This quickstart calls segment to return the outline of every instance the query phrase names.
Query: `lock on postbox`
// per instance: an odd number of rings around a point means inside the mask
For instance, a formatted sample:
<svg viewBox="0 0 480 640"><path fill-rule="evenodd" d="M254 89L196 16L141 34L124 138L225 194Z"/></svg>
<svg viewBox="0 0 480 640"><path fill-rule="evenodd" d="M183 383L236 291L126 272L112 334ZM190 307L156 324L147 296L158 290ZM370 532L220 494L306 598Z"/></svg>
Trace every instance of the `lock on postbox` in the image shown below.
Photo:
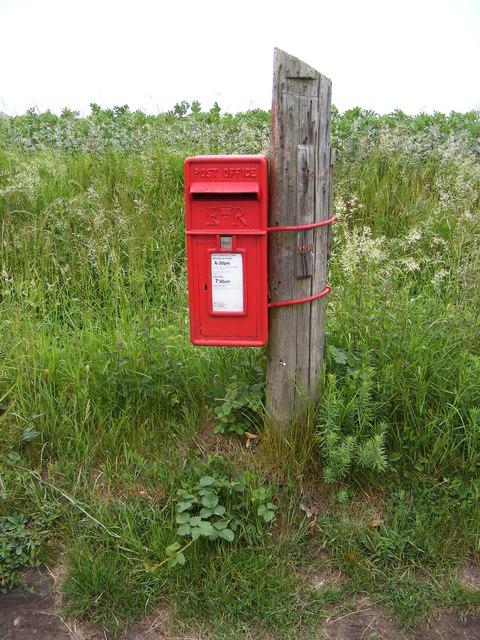
<svg viewBox="0 0 480 640"><path fill-rule="evenodd" d="M190 323L190 336L192 343L199 345L238 346L260 346L266 344L268 337L267 235L268 177L267 158L262 155L243 156L200 156L187 158L184 165L185 179L187 252Z"/></svg>

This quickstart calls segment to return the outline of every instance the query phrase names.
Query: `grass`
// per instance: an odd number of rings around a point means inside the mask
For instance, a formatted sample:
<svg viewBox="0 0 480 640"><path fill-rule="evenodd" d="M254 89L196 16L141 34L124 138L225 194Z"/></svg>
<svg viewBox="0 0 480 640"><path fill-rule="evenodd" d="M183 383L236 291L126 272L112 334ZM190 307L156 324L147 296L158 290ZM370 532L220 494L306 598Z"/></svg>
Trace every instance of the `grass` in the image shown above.
<svg viewBox="0 0 480 640"><path fill-rule="evenodd" d="M317 637L328 616L341 617L367 602L384 607L406 627L429 616L434 608L453 609L462 615L479 613L479 594L459 579L459 567L479 564L480 427L479 154L479 113L411 117L399 112L382 117L359 109L333 114L332 141L336 151L334 212L340 217L334 229L328 276L333 288L327 308L324 370L319 404L285 437L264 424L259 399L264 353L261 349L197 348L189 343L183 210L183 158L193 154L269 152L269 114L257 110L234 116L182 103L169 113L150 116L121 107L105 111L94 105L87 119L66 110L60 117L32 112L0 121L0 496L0 550L2 587L11 586L22 562L61 563L64 610L98 624L114 636L130 622L162 607L170 610L172 631L201 627L204 638ZM201 511L203 498L219 502L221 515ZM183 491L198 500L181 512L177 507ZM179 530L178 513L188 513L190 528ZM211 525L234 533L213 540ZM243 423L240 406L248 407L249 425ZM200 531L195 542L184 531Z"/></svg>

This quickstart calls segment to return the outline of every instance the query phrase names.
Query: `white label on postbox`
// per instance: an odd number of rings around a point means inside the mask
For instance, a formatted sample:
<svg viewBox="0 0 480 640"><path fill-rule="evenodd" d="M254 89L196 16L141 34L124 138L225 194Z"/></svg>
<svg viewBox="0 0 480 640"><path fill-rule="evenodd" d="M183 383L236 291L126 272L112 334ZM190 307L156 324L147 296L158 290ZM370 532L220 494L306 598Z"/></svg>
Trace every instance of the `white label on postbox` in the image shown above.
<svg viewBox="0 0 480 640"><path fill-rule="evenodd" d="M211 253L211 260L212 292L212 308L213 312L244 312L243 282L243 257L241 253Z"/></svg>
<svg viewBox="0 0 480 640"><path fill-rule="evenodd" d="M233 247L232 236L220 236L220 248L223 249L232 250Z"/></svg>

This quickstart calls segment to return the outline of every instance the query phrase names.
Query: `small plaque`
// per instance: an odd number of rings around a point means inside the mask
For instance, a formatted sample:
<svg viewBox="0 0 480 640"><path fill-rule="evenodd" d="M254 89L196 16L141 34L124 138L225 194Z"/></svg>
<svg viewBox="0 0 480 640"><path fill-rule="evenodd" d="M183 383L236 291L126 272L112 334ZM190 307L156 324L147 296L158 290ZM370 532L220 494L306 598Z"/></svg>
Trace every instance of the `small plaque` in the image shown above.
<svg viewBox="0 0 480 640"><path fill-rule="evenodd" d="M233 247L232 240L232 236L221 236L220 239L220 245L221 249L227 249L231 250Z"/></svg>

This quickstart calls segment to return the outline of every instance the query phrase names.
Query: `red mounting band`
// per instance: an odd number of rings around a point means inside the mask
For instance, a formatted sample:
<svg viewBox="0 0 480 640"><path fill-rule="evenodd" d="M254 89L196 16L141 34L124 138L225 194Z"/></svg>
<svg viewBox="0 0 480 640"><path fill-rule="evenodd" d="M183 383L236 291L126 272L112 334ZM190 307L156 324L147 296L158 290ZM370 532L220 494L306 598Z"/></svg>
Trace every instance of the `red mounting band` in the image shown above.
<svg viewBox="0 0 480 640"><path fill-rule="evenodd" d="M279 307L310 302L314 300L322 297L326 295L331 292L331 287L327 285L324 290L319 293L315 294L311 296L299 299L282 301L276 302L268 302L268 308L275 307Z"/></svg>
<svg viewBox="0 0 480 640"><path fill-rule="evenodd" d="M311 229L328 225L338 220L338 216L333 216L330 218L320 222L294 226L282 226L268 227L266 231L270 232L299 231ZM310 302L326 295L331 292L331 286L326 285L325 289L319 293L304 298L275 302L268 302L268 308L286 306Z"/></svg>
<svg viewBox="0 0 480 640"><path fill-rule="evenodd" d="M324 226L328 225L338 220L338 216L334 216L326 220L320 222L310 223L302 225L292 226L281 226L267 227L267 231L270 232L298 231L306 230Z"/></svg>

